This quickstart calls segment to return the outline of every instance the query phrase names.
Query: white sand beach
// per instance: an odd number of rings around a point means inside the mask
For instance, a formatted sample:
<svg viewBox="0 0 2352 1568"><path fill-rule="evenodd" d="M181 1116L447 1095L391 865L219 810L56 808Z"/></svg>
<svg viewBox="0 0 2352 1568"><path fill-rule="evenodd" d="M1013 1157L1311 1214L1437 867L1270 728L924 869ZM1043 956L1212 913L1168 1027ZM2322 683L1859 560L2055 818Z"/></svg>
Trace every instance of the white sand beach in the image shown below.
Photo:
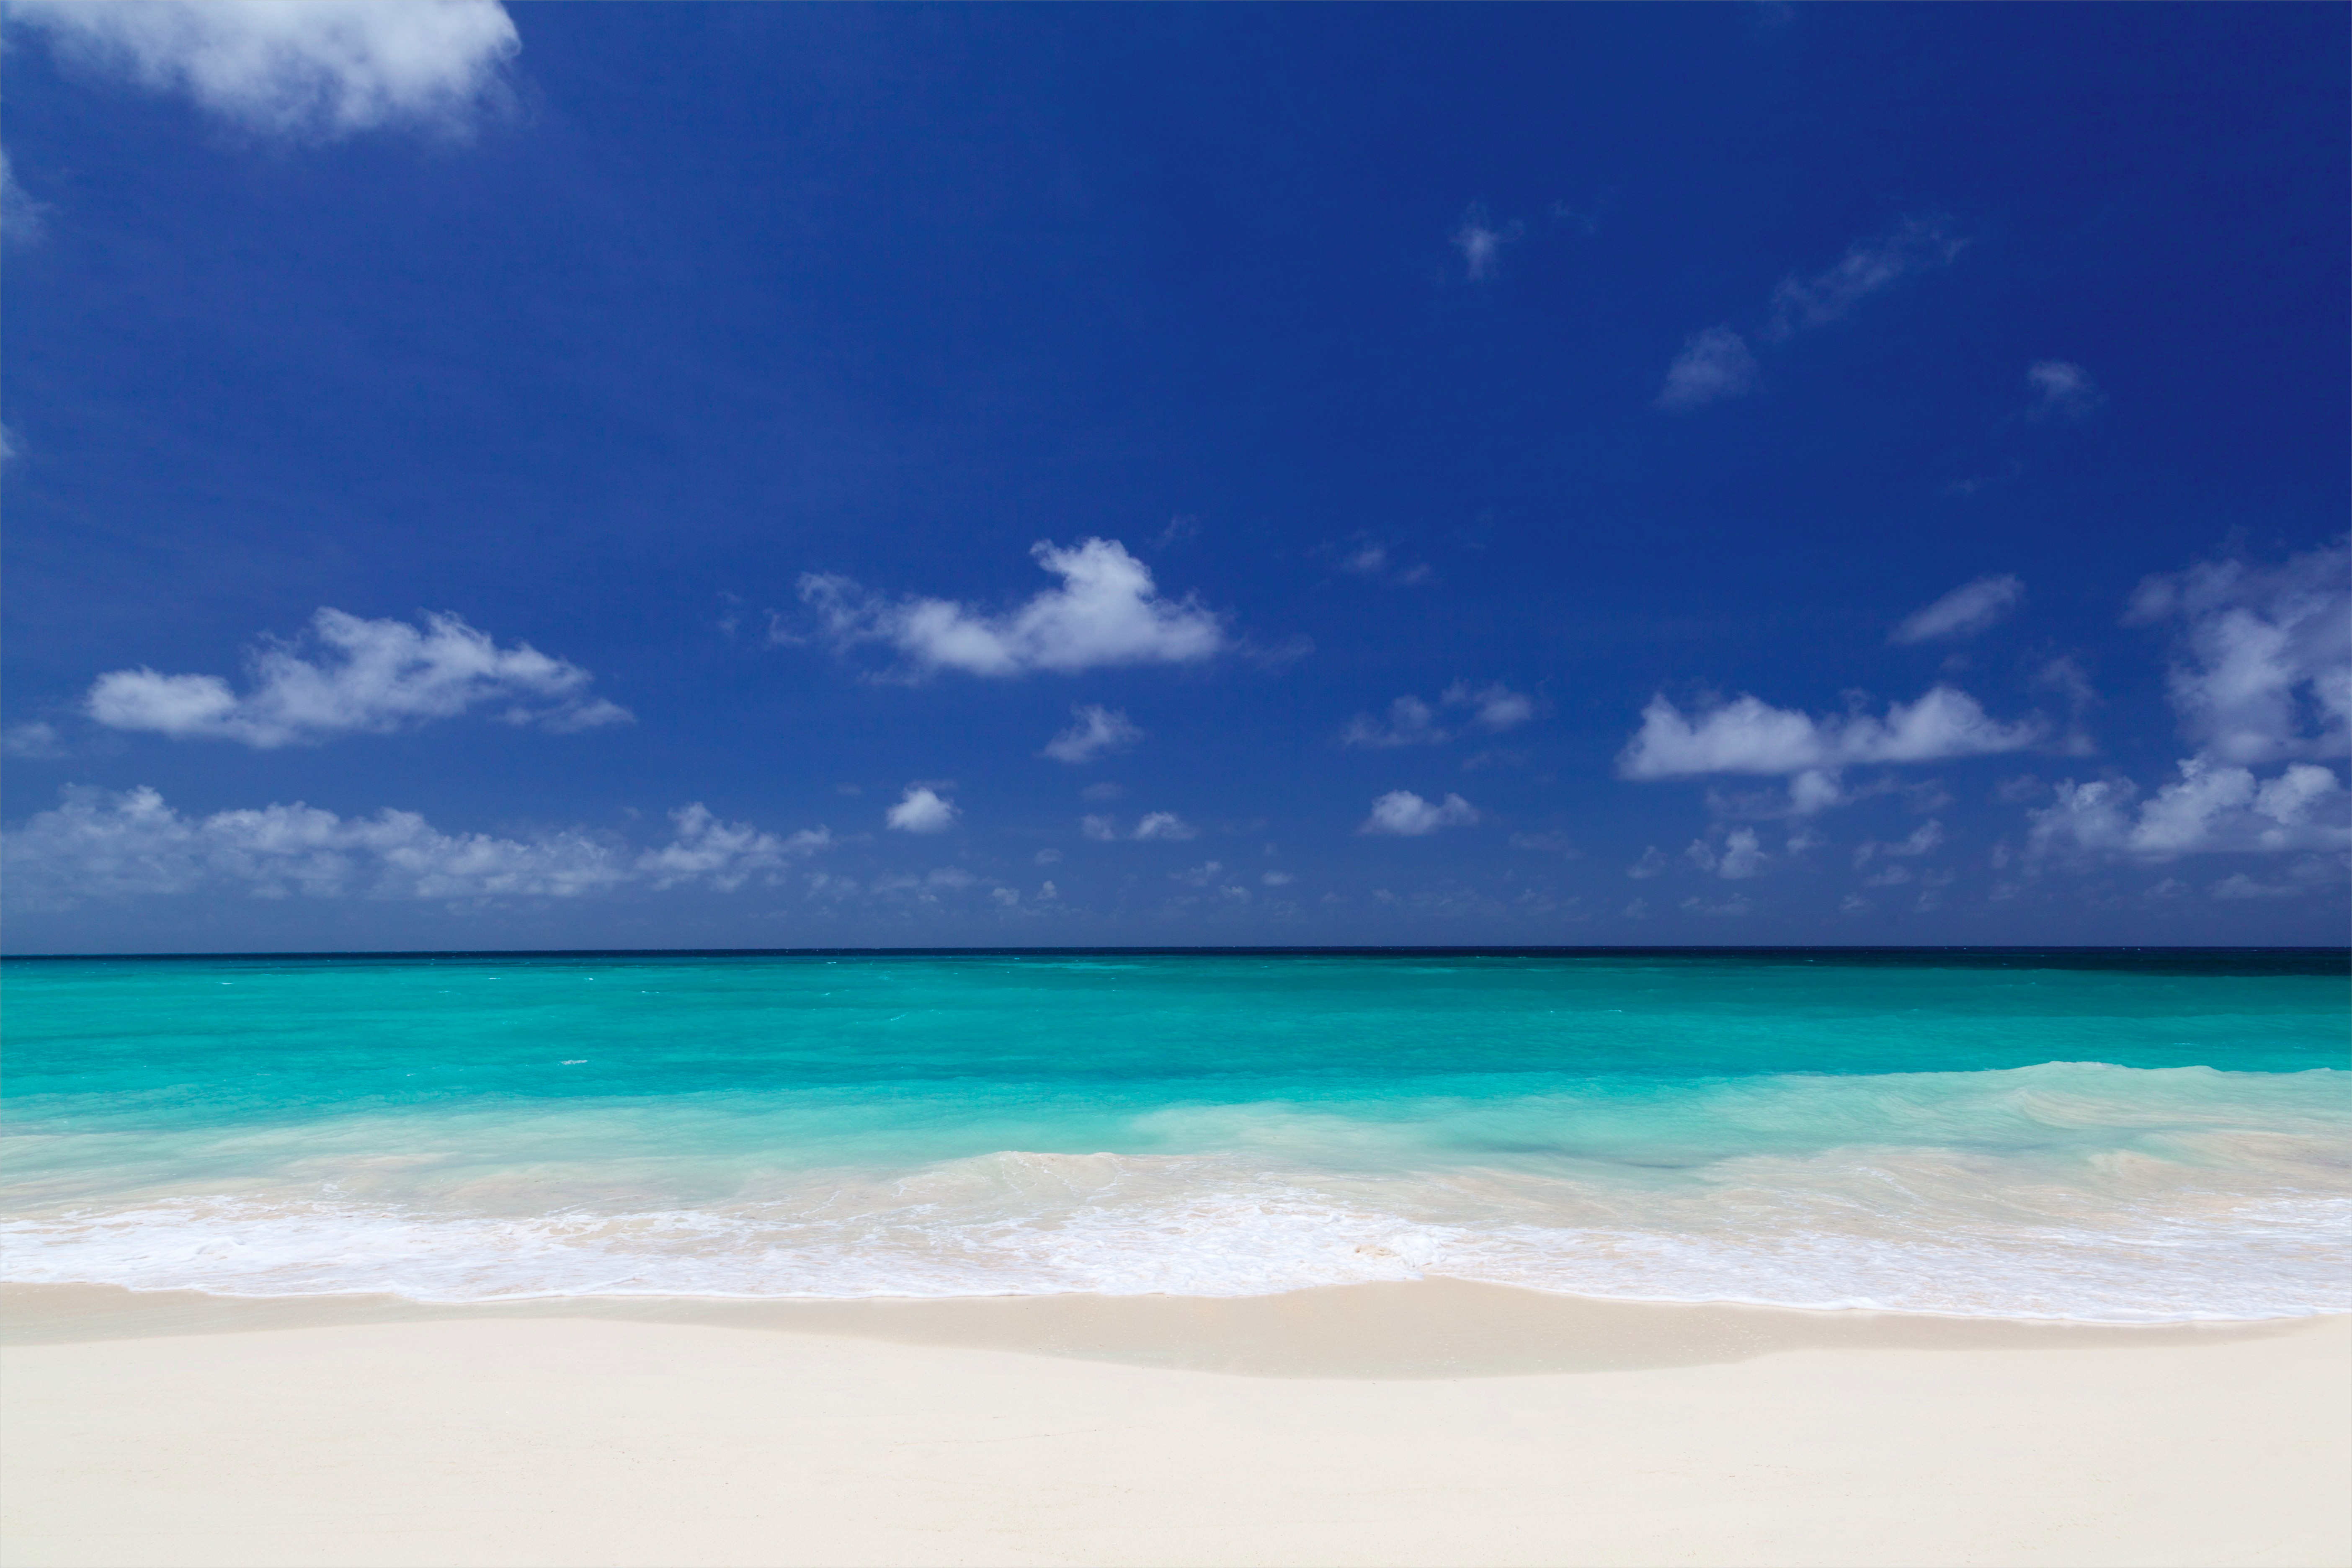
<svg viewBox="0 0 2352 1568"><path fill-rule="evenodd" d="M7 1289L0 1561L13 1564L1259 1563L2337 1563L2352 1562L2352 1321L2137 1330L1594 1303L1432 1281L1215 1302L1162 1299L813 1304L605 1302L446 1310L369 1300L250 1302L55 1286Z"/></svg>

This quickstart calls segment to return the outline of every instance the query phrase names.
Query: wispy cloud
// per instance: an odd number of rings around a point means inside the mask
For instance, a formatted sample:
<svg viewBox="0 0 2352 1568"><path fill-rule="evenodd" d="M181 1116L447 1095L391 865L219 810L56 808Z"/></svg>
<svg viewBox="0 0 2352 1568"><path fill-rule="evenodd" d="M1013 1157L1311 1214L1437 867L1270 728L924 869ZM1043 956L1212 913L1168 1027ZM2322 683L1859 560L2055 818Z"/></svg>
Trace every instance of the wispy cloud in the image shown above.
<svg viewBox="0 0 2352 1568"><path fill-rule="evenodd" d="M1889 641L1899 645L1972 637L1998 624L2023 599L2023 583L2013 574L1982 576L1954 589L1904 619L1890 631Z"/></svg>
<svg viewBox="0 0 2352 1568"><path fill-rule="evenodd" d="M60 58L91 73L124 77L153 90L183 93L204 109L254 130L291 136L331 138L381 127L404 125L447 133L465 130L484 103L499 95L501 68L521 47L514 22L496 0L138 0L94 5L72 0L9 0L8 18L47 36Z"/></svg>
<svg viewBox="0 0 2352 1568"><path fill-rule="evenodd" d="M1691 334L1669 368L1654 405L1670 412L1688 412L1725 398L1745 395L1758 385L1759 369L1744 336L1725 324Z"/></svg>
<svg viewBox="0 0 2352 1568"><path fill-rule="evenodd" d="M1083 764L1104 755L1130 749L1144 738L1144 731L1129 719L1125 711L1097 705L1078 705L1071 709L1076 722L1050 740L1041 754L1066 763Z"/></svg>
<svg viewBox="0 0 2352 1568"><path fill-rule="evenodd" d="M824 634L841 650L868 642L887 645L904 656L917 676L946 669L1003 679L1042 670L1070 674L1099 667L1150 663L1192 663L1210 658L1229 646L1221 618L1189 597L1177 602L1158 595L1150 571L1116 541L1090 538L1066 550L1041 541L1031 551L1041 567L1063 580L1007 614L992 615L948 599L916 597L889 602L840 575L810 574L799 580L800 597L817 614Z"/></svg>
<svg viewBox="0 0 2352 1568"><path fill-rule="evenodd" d="M1949 220L1938 215L1908 218L1885 233L1855 242L1837 262L1817 274L1786 277L1774 289L1756 339L1771 345L1842 319L1865 300L1917 273L1950 264L1967 243L1952 234ZM1726 323L1692 334L1670 366L1654 405L1668 412L1686 412L1755 390L1759 376L1756 358L1747 337Z"/></svg>
<svg viewBox="0 0 2352 1568"><path fill-rule="evenodd" d="M63 740L56 727L46 721L35 721L17 724L0 731L0 754L27 760L57 760L68 754Z"/></svg>
<svg viewBox="0 0 2352 1568"><path fill-rule="evenodd" d="M2087 417L2106 401L2086 369L2070 362L2049 360L2031 364L2025 375L2032 396L2027 416L2040 420L2074 420Z"/></svg>
<svg viewBox="0 0 2352 1568"><path fill-rule="evenodd" d="M1854 243L1836 264L1810 277L1789 276L1774 290L1762 335L1769 341L1780 341L1843 318L1864 300L1887 289L1909 276L1950 264L1967 243L1952 235L1949 220L1938 215L1908 218L1886 232Z"/></svg>
<svg viewBox="0 0 2352 1568"><path fill-rule="evenodd" d="M627 709L589 695L590 672L522 644L504 648L454 614L427 615L421 629L396 619L368 620L324 607L314 616L308 636L323 650L316 658L303 657L301 639L266 647L252 655L253 687L241 695L218 675L163 675L149 668L113 671L98 678L85 701L89 716L106 727L185 739L227 740L263 749L319 742L342 734L389 732L483 707L500 708L503 721L564 733L632 721Z"/></svg>
<svg viewBox="0 0 2352 1568"><path fill-rule="evenodd" d="M1489 216L1483 204L1474 202L1468 206L1450 240L1463 255L1466 278L1472 281L1487 280L1498 274L1503 247L1523 237L1524 226L1518 219L1497 225Z"/></svg>
<svg viewBox="0 0 2352 1568"><path fill-rule="evenodd" d="M1089 815L1081 819L1081 834L1088 839L1100 842L1111 842L1125 839L1139 841L1185 841L1198 837L1199 829L1172 812L1156 811L1143 815L1131 831L1122 831L1114 816L1108 815Z"/></svg>
<svg viewBox="0 0 2352 1568"><path fill-rule="evenodd" d="M1342 745L1377 749L1447 742L1456 732L1439 722L1437 708L1412 695L1394 699L1384 721L1362 713L1354 717L1341 733ZM1496 734L1528 721L1535 713L1534 699L1497 682L1474 689L1466 681L1457 680L1442 694L1438 701L1447 709L1469 710L1464 721L1472 730Z"/></svg>
<svg viewBox="0 0 2352 1568"><path fill-rule="evenodd" d="M1356 715L1342 732L1341 742L1345 746L1381 749L1412 745L1442 743L1451 739L1451 732L1438 724L1434 708L1419 699L1409 695L1394 700L1384 721L1364 714Z"/></svg>
<svg viewBox="0 0 2352 1568"><path fill-rule="evenodd" d="M1399 559L1393 548L1388 543L1359 536L1353 542L1339 547L1325 547L1341 572L1368 581L1400 587L1423 586L1434 579L1434 569L1425 562L1406 562Z"/></svg>

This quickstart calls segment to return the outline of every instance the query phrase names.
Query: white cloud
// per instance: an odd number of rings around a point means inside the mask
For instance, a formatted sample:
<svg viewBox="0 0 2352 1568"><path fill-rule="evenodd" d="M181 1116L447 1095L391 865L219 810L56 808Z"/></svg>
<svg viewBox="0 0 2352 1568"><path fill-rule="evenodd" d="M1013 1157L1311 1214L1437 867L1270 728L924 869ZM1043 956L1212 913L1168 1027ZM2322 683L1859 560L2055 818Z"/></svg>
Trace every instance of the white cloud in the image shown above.
<svg viewBox="0 0 2352 1568"><path fill-rule="evenodd" d="M1411 791L1394 790L1377 798L1359 832L1370 835L1415 837L1427 835L1444 827L1472 826L1480 819L1476 809L1457 794L1448 794L1442 803L1433 804Z"/></svg>
<svg viewBox="0 0 2352 1568"><path fill-rule="evenodd" d="M1171 879L1189 886L1203 888L1220 881L1223 869L1221 863L1213 859L1199 867L1170 873Z"/></svg>
<svg viewBox="0 0 2352 1568"><path fill-rule="evenodd" d="M721 890L732 890L757 871L775 869L787 860L832 847L830 830L821 826L781 837L742 823L721 823L698 801L670 813L677 832L672 844L642 854L635 862L636 869L652 879L656 890L700 879Z"/></svg>
<svg viewBox="0 0 2352 1568"><path fill-rule="evenodd" d="M1524 226L1517 219L1497 226L1489 218L1483 204L1472 203L1451 238L1454 245L1463 253L1467 279L1475 281L1492 278L1498 272L1502 247L1522 237Z"/></svg>
<svg viewBox="0 0 2352 1568"><path fill-rule="evenodd" d="M1951 591L1901 621L1889 635L1890 643L1904 644L1972 637L2000 622L2022 599L2022 581L2012 574L1981 576Z"/></svg>
<svg viewBox="0 0 2352 1568"><path fill-rule="evenodd" d="M2097 409L2105 400L2086 369L2070 362L2049 360L2031 364L2025 375L2034 398L2027 411L2029 417L2043 420L2084 418Z"/></svg>
<svg viewBox="0 0 2352 1568"><path fill-rule="evenodd" d="M1436 724L1434 709L1421 700L1407 694L1392 701L1385 724L1361 713L1353 718L1340 737L1343 746L1385 748L1428 743L1442 743L1451 739L1451 732Z"/></svg>
<svg viewBox="0 0 2352 1568"><path fill-rule="evenodd" d="M575 898L644 881L657 889L699 881L724 890L739 886L752 872L830 846L825 829L803 830L782 839L740 824L719 824L698 804L671 814L677 829L672 844L633 857L616 841L573 827L521 838L439 832L415 813L386 809L370 817L347 817L298 802L194 816L182 815L148 786L121 793L69 785L59 805L0 836L9 900L26 907L57 907L91 899L184 894L212 888L238 888L254 897L362 897L379 900L465 900L496 897Z"/></svg>
<svg viewBox="0 0 2352 1568"><path fill-rule="evenodd" d="M1670 367L1654 405L1668 412L1687 412L1723 398L1741 396L1754 389L1758 379L1758 366L1744 337L1727 326L1717 326L1691 334Z"/></svg>
<svg viewBox="0 0 2352 1568"><path fill-rule="evenodd" d="M495 896L574 897L627 881L633 873L614 846L573 830L527 840L438 833L415 814L386 810L371 818L345 818L298 803L186 818L147 787L119 794L75 785L65 792L64 803L0 837L12 900L50 906L95 898L184 893L215 883L240 884L257 897L362 895L385 899L467 899Z"/></svg>
<svg viewBox="0 0 2352 1568"><path fill-rule="evenodd" d="M1064 579L1061 586L1044 591L1007 615L991 616L950 600L916 597L892 603L867 593L845 577L814 574L803 575L798 589L838 648L875 641L895 647L919 674L949 668L983 676L1013 677L1041 669L1070 674L1098 667L1146 663L1189 663L1209 658L1228 646L1223 622L1191 598L1175 602L1158 595L1150 570L1116 541L1090 538L1067 550L1040 541L1031 552L1044 569Z"/></svg>
<svg viewBox="0 0 2352 1568"><path fill-rule="evenodd" d="M1119 837L1114 818L1108 815L1089 815L1081 818L1082 837L1093 841L1105 842L1116 841Z"/></svg>
<svg viewBox="0 0 2352 1568"><path fill-rule="evenodd" d="M1717 872L1727 879L1742 879L1759 875L1767 858L1760 849L1757 833L1752 829L1743 827L1732 831L1727 836L1726 846Z"/></svg>
<svg viewBox="0 0 2352 1568"><path fill-rule="evenodd" d="M1693 721L1660 694L1644 710L1642 728L1620 754L1617 770L1623 778L1648 780L1724 773L1770 774L1828 773L1853 764L1915 763L2021 750L2039 739L2042 726L2030 720L2005 726L1990 718L1973 698L1952 687L1937 686L1911 704L1893 704L1884 721L1865 714L1821 719L1768 706L1750 694L1707 710Z"/></svg>
<svg viewBox="0 0 2352 1568"><path fill-rule="evenodd" d="M2058 784L2053 805L2030 811L2029 853L2036 857L2102 854L2162 862L2185 854L2213 852L2273 852L2352 847L2352 824L2341 782L2332 769L2315 763L2295 763L2268 781L2258 781L2252 770L2193 757L2179 763L2179 776L2131 811L2138 791L2127 778Z"/></svg>
<svg viewBox="0 0 2352 1568"><path fill-rule="evenodd" d="M118 0L96 5L72 0L9 0L8 17L46 33L61 57L85 68L124 76L155 90L183 92L206 110L257 130L290 135L331 137L402 123L446 132L464 130L479 105L500 91L499 69L520 47L515 24L497 0Z"/></svg>
<svg viewBox="0 0 2352 1568"><path fill-rule="evenodd" d="M1642 857L1628 868L1627 876L1638 879L1644 879L1663 874L1667 863L1664 856L1654 845L1647 847Z"/></svg>
<svg viewBox="0 0 2352 1568"><path fill-rule="evenodd" d="M908 785L900 801L886 811L886 825L887 828L918 834L932 834L948 830L960 814L960 808L929 787Z"/></svg>
<svg viewBox="0 0 2352 1568"><path fill-rule="evenodd" d="M2236 559L2204 563L2180 573L2147 578L2135 592L2126 618L2128 622L2177 624L2179 639L2168 685L2185 734L2221 762L2248 765L2296 756L2341 755L2352 750L2352 550L2339 542L2265 569Z"/></svg>
<svg viewBox="0 0 2352 1568"><path fill-rule="evenodd" d="M1761 851L1759 837L1754 829L1743 827L1729 832L1720 853L1704 839L1695 840L1686 848L1685 855L1700 870L1716 874L1728 879L1744 879L1759 875L1768 857ZM1637 868L1635 874L1643 874Z"/></svg>
<svg viewBox="0 0 2352 1568"><path fill-rule="evenodd" d="M1071 710L1078 722L1055 735L1046 745L1042 754L1054 760L1075 764L1088 763L1104 754L1129 749L1141 741L1145 732L1133 723L1123 710L1112 710L1100 705L1078 705Z"/></svg>
<svg viewBox="0 0 2352 1568"><path fill-rule="evenodd" d="M1262 884L1270 888L1277 888L1291 885L1296 879L1293 874L1282 871L1266 871L1260 876Z"/></svg>
<svg viewBox="0 0 2352 1568"><path fill-rule="evenodd" d="M590 672L521 644L506 649L455 615L427 615L423 631L397 619L364 620L330 607L315 615L310 632L327 651L316 661L300 656L299 642L269 646L252 656L254 688L240 697L217 675L164 675L146 668L109 672L94 682L85 704L91 718L114 729L158 732L176 739L227 739L262 749L321 742L345 732L385 733L485 705L505 705L502 720L562 732L631 721L627 710L588 694Z"/></svg>
<svg viewBox="0 0 2352 1568"><path fill-rule="evenodd" d="M1967 243L1951 237L1948 221L1937 216L1907 219L1885 234L1854 243L1836 264L1809 278L1788 277L1775 289L1764 336L1775 342L1840 319L1865 299L1914 274L1949 264Z"/></svg>

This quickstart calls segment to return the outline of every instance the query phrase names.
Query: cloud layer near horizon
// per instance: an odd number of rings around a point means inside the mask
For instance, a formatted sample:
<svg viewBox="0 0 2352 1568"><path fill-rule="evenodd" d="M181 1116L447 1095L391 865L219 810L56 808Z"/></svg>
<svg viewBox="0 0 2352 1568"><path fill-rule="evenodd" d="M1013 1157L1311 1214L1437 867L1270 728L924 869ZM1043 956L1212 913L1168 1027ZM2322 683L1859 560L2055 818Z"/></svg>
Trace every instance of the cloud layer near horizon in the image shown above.
<svg viewBox="0 0 2352 1568"><path fill-rule="evenodd" d="M568 828L523 838L439 832L416 813L385 809L370 817L347 817L299 802L194 816L182 815L148 786L121 792L68 785L61 805L0 836L10 903L20 907L58 908L89 899L191 893L208 887L239 888L259 898L356 896L382 900L462 900L495 897L573 898L638 881L659 890L697 882L723 891L831 845L831 834L822 826L782 837L720 821L698 802L673 812L671 842L639 854L608 837Z"/></svg>

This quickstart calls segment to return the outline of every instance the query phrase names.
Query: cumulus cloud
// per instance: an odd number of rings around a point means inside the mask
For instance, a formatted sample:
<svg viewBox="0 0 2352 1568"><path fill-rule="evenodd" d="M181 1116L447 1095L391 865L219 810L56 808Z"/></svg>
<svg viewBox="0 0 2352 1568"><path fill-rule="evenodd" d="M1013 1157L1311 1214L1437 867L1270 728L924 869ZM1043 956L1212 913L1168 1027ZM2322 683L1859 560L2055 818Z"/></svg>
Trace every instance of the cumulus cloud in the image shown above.
<svg viewBox="0 0 2352 1568"><path fill-rule="evenodd" d="M1524 226L1517 219L1499 226L1492 222L1483 204L1474 203L1467 208L1451 239L1464 258L1466 276L1472 281L1487 279L1498 273L1502 247L1522 237Z"/></svg>
<svg viewBox="0 0 2352 1568"><path fill-rule="evenodd" d="M1760 875L1768 856L1761 850L1758 834L1753 829L1743 827L1733 830L1727 836L1723 848L1719 851L1704 840L1694 840L1685 852L1688 858L1703 871L1715 873L1727 879L1743 879Z"/></svg>
<svg viewBox="0 0 2352 1568"><path fill-rule="evenodd" d="M1472 826L1479 820L1478 811L1458 794L1447 794L1442 803L1433 803L1410 791L1398 789L1381 795L1373 803L1370 816L1360 826L1359 833L1381 836L1418 837L1427 835L1444 827Z"/></svg>
<svg viewBox="0 0 2352 1568"><path fill-rule="evenodd" d="M914 597L890 602L836 574L803 574L798 590L838 649L873 641L897 649L919 675L948 669L991 677L1011 677L1043 670L1071 674L1099 667L1148 663L1190 663L1210 658L1229 646L1222 619L1190 598L1174 601L1159 595L1150 570L1116 541L1090 538L1066 550L1041 541L1031 551L1042 568L1064 580L1005 615L990 615L942 598Z"/></svg>
<svg viewBox="0 0 2352 1568"><path fill-rule="evenodd" d="M295 136L329 138L403 124L446 133L464 130L482 103L501 92L500 69L521 47L513 21L497 0L119 0L98 5L72 0L9 0L8 17L45 35L63 59L88 71L126 77L151 89L184 93L204 109L257 131Z"/></svg>
<svg viewBox="0 0 2352 1568"><path fill-rule="evenodd" d="M428 615L421 630L397 619L364 620L331 607L316 613L309 635L322 649L317 659L303 657L300 640L267 647L252 656L253 687L240 696L218 675L163 675L147 667L100 676L85 700L89 716L109 727L187 739L228 740L262 749L321 742L347 732L385 733L487 706L503 706L502 720L562 732L632 721L627 709L589 695L590 672L521 644L506 649L455 615Z"/></svg>
<svg viewBox="0 0 2352 1568"><path fill-rule="evenodd" d="M1714 327L1691 334L1669 367L1663 387L1655 400L1655 406L1669 412L1688 412L1721 399L1740 396L1753 390L1758 381L1758 365L1745 338L1727 325Z"/></svg>
<svg viewBox="0 0 2352 1568"><path fill-rule="evenodd" d="M783 838L745 824L721 822L698 801L670 813L676 835L671 844L646 852L636 858L635 869L651 879L657 890L699 879L723 891L737 888L756 872L774 869L791 859L830 847L833 841L828 828L803 829Z"/></svg>
<svg viewBox="0 0 2352 1568"><path fill-rule="evenodd" d="M478 833L444 834L415 813L387 809L367 817L347 817L299 802L195 816L183 815L149 786L121 792L69 785L57 808L39 813L0 837L9 901L26 908L59 907L86 900L182 894L236 888L256 897L360 897L377 900L467 900L501 897L577 898L641 882L660 890L693 882L730 890L757 872L830 846L831 837L823 827L782 837L719 821L698 803L671 814L676 831L672 843L635 856L612 837L572 828L520 838Z"/></svg>
<svg viewBox="0 0 2352 1568"><path fill-rule="evenodd" d="M1820 773L1822 786L1832 787L1828 775L1850 764L1915 763L2020 750L2036 742L2043 729L2036 721L2004 725L1990 718L1973 698L1954 688L1938 685L1910 704L1892 704L1885 720L1864 714L1818 719L1799 711L1775 709L1748 695L1689 718L1661 694L1644 709L1643 726L1618 757L1618 772L1622 778L1649 780L1717 773L1790 774Z"/></svg>
<svg viewBox="0 0 2352 1568"><path fill-rule="evenodd" d="M2060 782L2051 806L2028 811L2030 857L2109 855L2158 862L2194 853L2340 850L2352 846L2352 810L2336 772L2317 763L2295 763L2266 781L2251 770L2199 757L2181 762L2177 778L2132 809L2139 791L2128 778Z"/></svg>
<svg viewBox="0 0 2352 1568"><path fill-rule="evenodd" d="M1904 619L1890 632L1889 642L1906 644L1969 637L1989 628L2006 616L2023 597L2023 582L2012 574L1982 576L1954 589Z"/></svg>
<svg viewBox="0 0 2352 1568"><path fill-rule="evenodd" d="M933 834L947 831L960 815L960 808L929 787L908 785L899 801L886 811L886 825L887 828L917 834Z"/></svg>
<svg viewBox="0 0 2352 1568"><path fill-rule="evenodd" d="M2040 420L2071 420L2084 418L2096 410L2105 400L2086 369L2070 362L2049 360L2031 364L2025 375L2033 397L2027 410L2029 417Z"/></svg>
<svg viewBox="0 0 2352 1568"><path fill-rule="evenodd" d="M2185 735L2221 763L2256 764L2295 756L2342 755L2352 750L2352 549L2339 542L2268 568L2235 559L2203 563L2178 574L2148 577L2134 592L2126 618L2128 623L2173 626L2178 637L2168 690Z"/></svg>
<svg viewBox="0 0 2352 1568"><path fill-rule="evenodd" d="M1071 709L1076 722L1050 740L1042 754L1054 760L1075 764L1088 763L1103 755L1129 749L1141 741L1145 732L1132 722L1124 711L1098 705L1079 705Z"/></svg>
<svg viewBox="0 0 2352 1568"><path fill-rule="evenodd" d="M1858 241L1832 267L1808 278L1788 277L1773 291L1764 334L1768 340L1780 340L1841 319L1864 300L1917 273L1948 265L1957 258L1966 242L1952 236L1948 218L1921 216L1903 221L1885 234Z"/></svg>

